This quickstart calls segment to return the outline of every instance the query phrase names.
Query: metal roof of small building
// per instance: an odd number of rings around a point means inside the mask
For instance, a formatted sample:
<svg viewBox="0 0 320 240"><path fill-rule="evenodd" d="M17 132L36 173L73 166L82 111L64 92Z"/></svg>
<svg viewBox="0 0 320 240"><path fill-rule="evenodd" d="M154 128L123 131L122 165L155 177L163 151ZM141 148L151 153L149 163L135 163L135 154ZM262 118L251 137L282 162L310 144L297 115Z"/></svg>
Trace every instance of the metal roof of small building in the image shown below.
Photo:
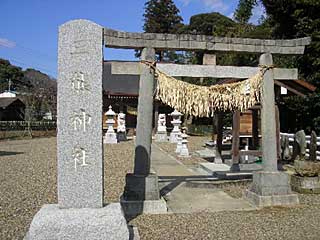
<svg viewBox="0 0 320 240"><path fill-rule="evenodd" d="M17 98L0 98L0 108L6 108L12 104L16 102L21 104L25 105L20 99L16 97Z"/></svg>

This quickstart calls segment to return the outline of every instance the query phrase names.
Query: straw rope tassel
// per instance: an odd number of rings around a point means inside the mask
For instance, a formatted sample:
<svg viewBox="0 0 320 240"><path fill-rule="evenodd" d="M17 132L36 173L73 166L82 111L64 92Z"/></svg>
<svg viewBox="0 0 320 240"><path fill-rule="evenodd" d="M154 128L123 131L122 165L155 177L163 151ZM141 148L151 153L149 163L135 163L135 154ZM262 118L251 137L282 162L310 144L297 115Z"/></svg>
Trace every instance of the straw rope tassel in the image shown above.
<svg viewBox="0 0 320 240"><path fill-rule="evenodd" d="M141 62L154 69L157 77L156 98L175 109L185 114L201 117L208 117L216 111L237 110L243 111L251 107L260 102L261 96L263 75L268 70L275 66L259 66L261 69L252 77L243 81L234 83L208 86L200 86L181 81L167 75L156 68L154 63L143 61Z"/></svg>

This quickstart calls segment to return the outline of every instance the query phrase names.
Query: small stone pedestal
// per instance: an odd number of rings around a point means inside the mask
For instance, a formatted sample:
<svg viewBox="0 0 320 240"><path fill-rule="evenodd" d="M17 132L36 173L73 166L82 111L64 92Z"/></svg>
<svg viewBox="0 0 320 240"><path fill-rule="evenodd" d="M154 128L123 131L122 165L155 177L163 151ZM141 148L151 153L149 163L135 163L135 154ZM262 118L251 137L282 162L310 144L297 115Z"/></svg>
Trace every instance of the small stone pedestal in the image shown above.
<svg viewBox="0 0 320 240"><path fill-rule="evenodd" d="M64 239L99 239L122 240L129 240L129 231L120 203L113 203L101 208L83 208L77 209L73 208L67 209L61 209L55 204L44 205L35 216L30 226L30 228L24 240Z"/></svg>
<svg viewBox="0 0 320 240"><path fill-rule="evenodd" d="M320 194L320 177L317 176L313 177L303 177L295 175L292 175L291 178L291 185L293 190L300 193L301 193Z"/></svg>
<svg viewBox="0 0 320 240"><path fill-rule="evenodd" d="M246 190L245 196L247 200L253 204L258 207L276 206L285 205L294 205L299 203L298 195L293 193L292 192L290 186L290 179L288 174L284 172L270 172L263 171L259 172L253 172L253 182L251 188Z"/></svg>

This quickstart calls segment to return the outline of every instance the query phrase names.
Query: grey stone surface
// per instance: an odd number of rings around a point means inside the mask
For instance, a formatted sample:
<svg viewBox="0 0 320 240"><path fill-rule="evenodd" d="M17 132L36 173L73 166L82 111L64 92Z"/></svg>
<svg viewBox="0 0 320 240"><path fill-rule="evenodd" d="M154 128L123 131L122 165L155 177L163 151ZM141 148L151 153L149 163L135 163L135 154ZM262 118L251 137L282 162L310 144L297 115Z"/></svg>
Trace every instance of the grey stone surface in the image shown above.
<svg viewBox="0 0 320 240"><path fill-rule="evenodd" d="M291 178L291 185L293 190L300 193L315 193L320 194L320 178L319 176L313 177L303 177L295 175L292 175Z"/></svg>
<svg viewBox="0 0 320 240"><path fill-rule="evenodd" d="M251 77L259 71L259 67L252 67L220 66L198 65L187 65L162 63L158 63L157 66L160 70L167 74L171 76L180 76L203 77L230 78L234 78L245 79ZM112 68L112 74L121 75L125 74L132 75L139 75L140 73L139 62L122 62L110 61ZM275 80L287 80L294 79L294 80L298 78L298 70L295 68L290 69L284 68L273 68Z"/></svg>
<svg viewBox="0 0 320 240"><path fill-rule="evenodd" d="M229 166L225 164L209 163L200 163L199 166L206 171L211 174L213 174L217 172L226 172L230 170L230 166Z"/></svg>
<svg viewBox="0 0 320 240"><path fill-rule="evenodd" d="M246 190L245 195L246 201L247 199L250 203L259 208L274 206L287 206L300 204L299 203L298 195L296 194L276 195L262 196L255 193L249 190Z"/></svg>
<svg viewBox="0 0 320 240"><path fill-rule="evenodd" d="M102 132L102 70L103 50L102 27L96 24L86 20L75 20L63 24L59 29L58 75L58 128L57 143L58 173L58 199L59 207L64 208L97 208L103 206L103 155Z"/></svg>
<svg viewBox="0 0 320 240"><path fill-rule="evenodd" d="M114 203L106 206L106 207L94 209L93 208L73 209L60 209L57 204L44 205L35 216L31 224L26 240L52 240L56 239L67 240L71 239L84 240L106 240L104 239L113 240L129 240L129 232L125 218L119 203Z"/></svg>
<svg viewBox="0 0 320 240"><path fill-rule="evenodd" d="M126 183L123 196L124 200L131 201L155 200L159 200L160 199L160 195L157 175L152 173L147 176L132 174L127 174L126 177Z"/></svg>
<svg viewBox="0 0 320 240"><path fill-rule="evenodd" d="M125 214L131 216L129 215L148 214L163 214L167 213L167 210L166 201L162 198L158 200L154 200L134 201L128 201L122 198L121 198L120 202Z"/></svg>
<svg viewBox="0 0 320 240"><path fill-rule="evenodd" d="M199 150L195 151L195 154L203 158L213 158L217 155L215 155L215 150L211 150L211 149L206 148L202 150Z"/></svg>
<svg viewBox="0 0 320 240"><path fill-rule="evenodd" d="M143 175L147 176L149 174L150 170L151 142L152 140L152 128L153 110L153 106L154 80L154 71L144 64L140 64L141 70L139 91L138 106L138 112L136 133L135 163L134 161L134 174L139 175ZM142 60L153 61L155 60L155 50L151 48L144 48L141 56Z"/></svg>
<svg viewBox="0 0 320 240"><path fill-rule="evenodd" d="M253 182L251 187L251 191L255 192L256 194L263 195L276 195L291 194L290 182L290 178L288 174L284 172L264 172L260 171L262 172L255 172L253 176Z"/></svg>
<svg viewBox="0 0 320 240"><path fill-rule="evenodd" d="M276 131L275 110L274 81L273 69L270 69L265 72L263 79L262 87L261 106L262 104L261 113L261 121L262 149L262 153L263 165L264 171L277 171L277 160ZM272 55L268 53L260 55L259 64L264 65L272 65L273 63Z"/></svg>
<svg viewBox="0 0 320 240"><path fill-rule="evenodd" d="M247 190L245 196L247 200L258 207L272 206L283 205L291 205L298 204L299 200L297 194L292 193L290 183L290 178L288 174L284 172L266 172L260 171L262 172L253 172L253 182L251 188Z"/></svg>
<svg viewBox="0 0 320 240"><path fill-rule="evenodd" d="M136 33L124 33L105 28L104 31L104 36L106 47L125 48L131 48L135 49L137 48L152 47L158 49L162 49L164 48L178 50L204 50L223 51L246 52L254 52L261 53L265 52L285 54L303 54L304 46L310 44L311 39L307 37L298 39L282 40L255 39L243 38L212 37L212 36L184 34L179 35L175 34Z"/></svg>

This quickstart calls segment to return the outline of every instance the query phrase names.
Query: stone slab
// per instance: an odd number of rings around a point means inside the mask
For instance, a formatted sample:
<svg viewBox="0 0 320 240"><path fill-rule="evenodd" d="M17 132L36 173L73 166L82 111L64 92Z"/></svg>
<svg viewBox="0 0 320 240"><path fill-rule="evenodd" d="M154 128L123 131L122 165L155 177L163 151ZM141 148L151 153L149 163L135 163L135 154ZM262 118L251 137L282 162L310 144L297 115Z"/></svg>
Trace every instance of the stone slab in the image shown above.
<svg viewBox="0 0 320 240"><path fill-rule="evenodd" d="M226 172L230 170L230 166L229 166L225 164L208 163L200 163L199 166L208 172L208 173L213 174L217 172Z"/></svg>
<svg viewBox="0 0 320 240"><path fill-rule="evenodd" d="M255 193L249 190L246 190L245 195L246 200L255 206L259 208L274 206L286 206L295 205L299 204L299 199L297 194L288 194L278 195L262 196Z"/></svg>
<svg viewBox="0 0 320 240"><path fill-rule="evenodd" d="M252 186L246 191L245 196L249 202L259 207L269 206L284 205L289 205L298 204L299 200L297 194L293 194L291 190L290 183L290 179L289 175L285 172L273 171L274 172L263 171L259 172L253 172L253 179Z"/></svg>
<svg viewBox="0 0 320 240"><path fill-rule="evenodd" d="M206 148L202 150L199 150L195 151L195 154L199 156L199 157L206 158L213 158L217 155L215 155L215 150L211 150L211 149Z"/></svg>
<svg viewBox="0 0 320 240"><path fill-rule="evenodd" d="M266 43L264 39L252 39L216 37L201 35L188 35L184 34L180 35L172 34L159 34L137 33L121 32L106 28L104 30L104 35L105 45L108 47L117 48L134 49L148 47L152 47L157 49L161 49L165 48L169 50L202 50L223 51L246 52L254 52L261 53L265 52L285 54L303 54L304 46L310 44L310 38L295 39L287 40L276 40Z"/></svg>
<svg viewBox="0 0 320 240"><path fill-rule="evenodd" d="M102 208L64 209L60 209L57 204L44 205L35 216L32 222L28 233L25 239L28 240L45 240L49 239L80 240L102 240L106 239L111 240L129 240L129 231L120 203L112 203Z"/></svg>
<svg viewBox="0 0 320 240"><path fill-rule="evenodd" d="M60 207L65 208L95 208L103 206L103 155L102 132L102 95L103 49L102 27L92 22L82 19L67 22L59 27L58 66L58 81L57 104L58 117L57 122L57 132L58 186L58 202Z"/></svg>
<svg viewBox="0 0 320 240"><path fill-rule="evenodd" d="M291 194L290 182L290 178L288 174L284 172L266 172L262 171L260 172L254 172L253 177L253 182L251 187L251 191L255 192L255 193L263 196L274 195L280 195Z"/></svg>
<svg viewBox="0 0 320 240"><path fill-rule="evenodd" d="M121 197L120 202L125 215L132 216L130 215L150 214L163 214L167 213L167 210L166 201L162 198L158 200L154 200L134 201L128 201Z"/></svg>

